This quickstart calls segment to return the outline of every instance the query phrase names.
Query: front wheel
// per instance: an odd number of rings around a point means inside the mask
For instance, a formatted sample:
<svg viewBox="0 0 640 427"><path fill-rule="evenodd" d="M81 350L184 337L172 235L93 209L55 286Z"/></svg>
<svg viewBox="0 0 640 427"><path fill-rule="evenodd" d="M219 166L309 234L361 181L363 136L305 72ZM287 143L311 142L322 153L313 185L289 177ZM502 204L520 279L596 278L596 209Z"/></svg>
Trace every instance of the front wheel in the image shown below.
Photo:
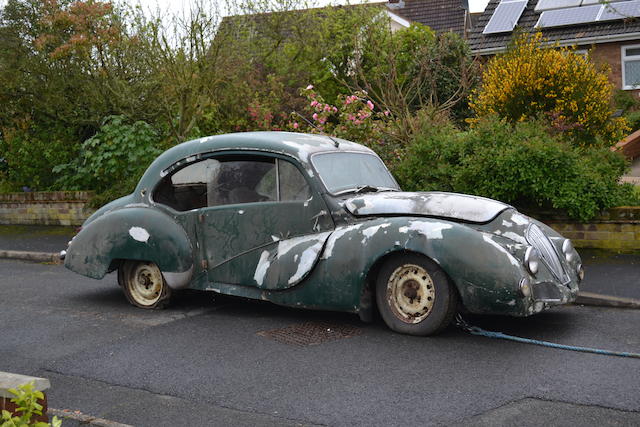
<svg viewBox="0 0 640 427"><path fill-rule="evenodd" d="M165 281L159 268L153 262L137 261L129 261L123 262L118 271L118 281L121 286L128 301L133 305L141 308L150 309L157 309L164 308L167 304L170 297L171 291Z"/></svg>
<svg viewBox="0 0 640 427"><path fill-rule="evenodd" d="M435 262L423 256L415 254L403 254L390 259L382 266L376 282L376 299L379 311L383 319L390 329L402 333L423 336L435 334L441 331L450 324L457 308L458 299L456 291L450 283L446 275Z"/></svg>

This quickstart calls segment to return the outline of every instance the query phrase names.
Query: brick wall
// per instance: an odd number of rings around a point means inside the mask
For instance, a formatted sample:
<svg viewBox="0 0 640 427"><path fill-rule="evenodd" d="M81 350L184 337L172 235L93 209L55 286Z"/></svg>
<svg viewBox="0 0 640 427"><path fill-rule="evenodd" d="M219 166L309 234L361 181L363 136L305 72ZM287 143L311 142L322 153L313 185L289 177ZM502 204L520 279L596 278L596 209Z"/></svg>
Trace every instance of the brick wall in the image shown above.
<svg viewBox="0 0 640 427"><path fill-rule="evenodd" d="M636 45L640 44L640 40L636 41L617 42L609 43L604 43L591 46L584 46L584 48L592 49L591 52L591 58L597 63L604 63L609 65L610 69L610 74L609 79L614 85L614 89L623 89L622 78L621 51L622 46ZM636 95L640 95L640 90L633 90L632 92Z"/></svg>
<svg viewBox="0 0 640 427"><path fill-rule="evenodd" d="M542 220L547 224L566 237L571 239L575 247L582 248L593 248L623 250L640 250L640 207L617 207L603 212L596 218L588 223L573 222L563 218L548 218Z"/></svg>
<svg viewBox="0 0 640 427"><path fill-rule="evenodd" d="M14 397L8 397L0 396L0 411L5 410L9 412L14 416L20 416L22 413L17 411L18 406L14 403L10 401ZM34 415L31 420L31 422L41 422L48 423L49 421L47 414L48 406L46 393L44 399L38 399L37 402L38 404L42 405L42 415Z"/></svg>
<svg viewBox="0 0 640 427"><path fill-rule="evenodd" d="M0 194L0 224L7 225L79 225L93 212L85 206L93 193L82 191L62 191L60 192L45 192L11 193Z"/></svg>

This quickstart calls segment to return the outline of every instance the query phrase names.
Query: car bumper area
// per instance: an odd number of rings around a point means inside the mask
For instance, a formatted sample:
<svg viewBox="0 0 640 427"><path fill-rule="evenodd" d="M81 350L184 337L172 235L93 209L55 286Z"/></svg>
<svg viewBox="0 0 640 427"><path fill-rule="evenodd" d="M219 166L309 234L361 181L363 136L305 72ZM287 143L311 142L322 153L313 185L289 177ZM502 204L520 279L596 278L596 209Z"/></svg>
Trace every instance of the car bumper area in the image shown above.
<svg viewBox="0 0 640 427"><path fill-rule="evenodd" d="M575 281L564 284L552 282L540 282L531 284L531 291L527 296L514 287L497 289L475 286L469 283L461 289L461 294L466 311L476 314L483 314L506 315L520 317L524 317L539 313L551 307L570 303L576 300L578 292L578 285Z"/></svg>
<svg viewBox="0 0 640 427"><path fill-rule="evenodd" d="M550 307L571 303L576 300L578 292L578 285L573 283L560 284L549 282L541 282L532 285L532 295L524 305L526 309L522 315L526 316L538 313Z"/></svg>

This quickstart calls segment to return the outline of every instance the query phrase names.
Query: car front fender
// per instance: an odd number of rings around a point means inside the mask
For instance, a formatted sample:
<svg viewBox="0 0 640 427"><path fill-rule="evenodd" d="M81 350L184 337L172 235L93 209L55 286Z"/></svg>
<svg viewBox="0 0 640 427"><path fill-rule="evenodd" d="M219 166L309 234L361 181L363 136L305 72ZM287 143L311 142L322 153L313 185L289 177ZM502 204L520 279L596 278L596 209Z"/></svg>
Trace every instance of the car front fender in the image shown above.
<svg viewBox="0 0 640 427"><path fill-rule="evenodd" d="M360 223L337 228L328 238L319 263L307 280L310 286L294 297L303 299L303 305L311 305L319 300L325 305L344 310L359 311L367 280L376 280L369 274L389 256L406 252L418 253L428 257L438 264L450 278L457 289L465 306L472 312L498 312L506 307L517 312L520 308L511 304L521 304L515 297L519 281L526 273L520 262L493 236L462 224L444 220L412 217L392 217L371 219ZM289 304L295 303L290 295L275 295L270 299Z"/></svg>
<svg viewBox="0 0 640 427"><path fill-rule="evenodd" d="M193 251L191 243L184 229L169 216L152 208L140 207L130 207L109 212L90 222L74 237L67 250L65 261L65 267L77 273L100 280L108 271L114 260L122 259L148 261L154 262L163 273L169 285L174 288L186 286L193 270Z"/></svg>

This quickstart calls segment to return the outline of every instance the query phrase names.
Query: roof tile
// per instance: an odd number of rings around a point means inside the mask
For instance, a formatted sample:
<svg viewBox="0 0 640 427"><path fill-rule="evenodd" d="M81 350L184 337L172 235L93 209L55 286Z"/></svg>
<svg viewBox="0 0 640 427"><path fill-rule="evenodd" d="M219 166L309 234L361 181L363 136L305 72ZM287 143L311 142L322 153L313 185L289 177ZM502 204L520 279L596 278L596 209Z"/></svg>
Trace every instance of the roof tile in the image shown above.
<svg viewBox="0 0 640 427"><path fill-rule="evenodd" d="M465 11L461 0L405 0L404 7L390 7L390 10L409 20L429 26L436 32L444 32L451 31L463 35L464 33Z"/></svg>

